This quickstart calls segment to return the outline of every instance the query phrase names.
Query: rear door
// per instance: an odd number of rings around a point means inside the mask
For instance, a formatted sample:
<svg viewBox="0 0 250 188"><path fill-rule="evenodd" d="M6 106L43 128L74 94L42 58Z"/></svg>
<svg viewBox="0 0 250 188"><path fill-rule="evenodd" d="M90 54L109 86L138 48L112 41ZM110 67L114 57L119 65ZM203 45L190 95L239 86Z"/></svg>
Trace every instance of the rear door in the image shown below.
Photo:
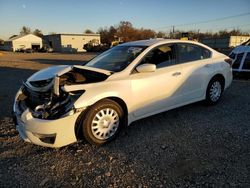
<svg viewBox="0 0 250 188"><path fill-rule="evenodd" d="M204 96L204 93L206 90L207 85L206 84L208 79L210 78L214 71L214 68L210 56L211 58L211 51L201 46L189 43L177 43L177 48L178 56L177 54L178 59L177 63L182 66L183 85L184 86L180 88L180 90L182 97L182 103L187 103L200 99Z"/></svg>

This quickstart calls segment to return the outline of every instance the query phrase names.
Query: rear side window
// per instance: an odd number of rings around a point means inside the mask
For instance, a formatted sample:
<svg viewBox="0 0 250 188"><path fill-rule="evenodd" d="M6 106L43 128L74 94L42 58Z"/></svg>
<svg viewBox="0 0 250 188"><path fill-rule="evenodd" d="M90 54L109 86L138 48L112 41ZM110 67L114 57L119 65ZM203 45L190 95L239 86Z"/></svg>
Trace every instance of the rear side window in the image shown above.
<svg viewBox="0 0 250 188"><path fill-rule="evenodd" d="M183 63L193 61L199 60L206 59L211 57L211 53L210 50L207 49L200 46L194 45L195 44L190 44L180 43L182 44L177 44L178 48L179 63Z"/></svg>
<svg viewBox="0 0 250 188"><path fill-rule="evenodd" d="M233 63L232 69L233 68L234 69L238 69L242 60L244 53L240 53L238 54L237 55L237 56L234 62Z"/></svg>
<svg viewBox="0 0 250 188"><path fill-rule="evenodd" d="M250 70L250 52L248 52L245 59L242 69L246 69Z"/></svg>

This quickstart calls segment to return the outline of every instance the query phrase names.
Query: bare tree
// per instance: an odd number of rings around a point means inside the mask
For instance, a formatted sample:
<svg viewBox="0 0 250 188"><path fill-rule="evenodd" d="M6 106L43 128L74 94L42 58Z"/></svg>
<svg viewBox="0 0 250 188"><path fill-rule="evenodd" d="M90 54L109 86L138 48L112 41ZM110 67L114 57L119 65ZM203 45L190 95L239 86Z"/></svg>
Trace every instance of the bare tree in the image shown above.
<svg viewBox="0 0 250 188"><path fill-rule="evenodd" d="M94 34L94 32L92 30L88 29L87 28L84 32L84 33L89 34Z"/></svg>
<svg viewBox="0 0 250 188"><path fill-rule="evenodd" d="M38 29L35 29L33 32L33 34L39 37L42 37L43 35L42 31Z"/></svg>
<svg viewBox="0 0 250 188"><path fill-rule="evenodd" d="M31 33L31 29L29 28L30 27L24 26L21 28L20 35L24 35L29 34Z"/></svg>

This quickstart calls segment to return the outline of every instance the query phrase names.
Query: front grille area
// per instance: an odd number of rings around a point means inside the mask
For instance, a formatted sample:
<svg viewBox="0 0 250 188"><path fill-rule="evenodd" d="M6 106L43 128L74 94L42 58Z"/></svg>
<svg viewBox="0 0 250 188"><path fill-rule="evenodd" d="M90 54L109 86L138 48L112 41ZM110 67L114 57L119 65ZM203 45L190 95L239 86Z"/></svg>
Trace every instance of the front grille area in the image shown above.
<svg viewBox="0 0 250 188"><path fill-rule="evenodd" d="M51 99L52 94L51 90L50 90L46 92L39 92L31 90L30 88L25 85L24 86L22 92L23 90L23 92L27 97L25 101L26 101L27 106L33 109L35 109L36 106L48 103Z"/></svg>
<svg viewBox="0 0 250 188"><path fill-rule="evenodd" d="M35 91L30 88L26 85L24 83L22 90L23 94L27 97L21 102L24 102L26 107L27 107L32 111L32 115L37 118L46 119L56 119L60 117L68 111L72 106L71 107L72 102L71 98L68 93L64 92L60 89L60 96L54 95L51 89L50 89L46 92L41 92Z"/></svg>

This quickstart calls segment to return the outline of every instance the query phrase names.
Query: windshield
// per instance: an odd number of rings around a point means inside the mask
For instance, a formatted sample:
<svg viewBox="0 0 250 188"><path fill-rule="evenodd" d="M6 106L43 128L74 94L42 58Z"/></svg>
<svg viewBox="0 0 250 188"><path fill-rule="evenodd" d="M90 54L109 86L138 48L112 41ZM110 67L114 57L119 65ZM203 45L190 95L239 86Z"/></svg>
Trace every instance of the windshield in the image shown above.
<svg viewBox="0 0 250 188"><path fill-rule="evenodd" d="M143 46L117 46L101 54L90 61L84 66L86 66L98 68L107 70L115 72L123 71L121 70L125 69L141 52L147 47Z"/></svg>

